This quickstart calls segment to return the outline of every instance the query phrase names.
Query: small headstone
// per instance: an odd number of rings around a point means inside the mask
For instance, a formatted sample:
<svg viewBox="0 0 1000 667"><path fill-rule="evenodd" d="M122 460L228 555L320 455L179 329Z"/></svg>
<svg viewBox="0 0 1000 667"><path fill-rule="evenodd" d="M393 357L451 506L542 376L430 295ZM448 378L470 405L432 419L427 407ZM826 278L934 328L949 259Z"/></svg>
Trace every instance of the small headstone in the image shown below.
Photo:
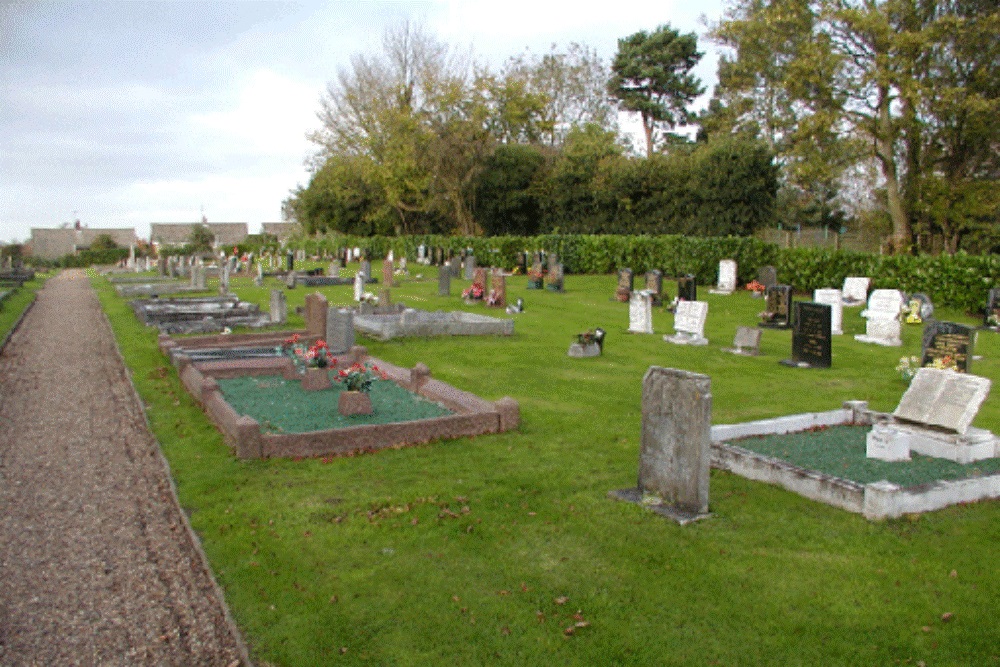
<svg viewBox="0 0 1000 667"><path fill-rule="evenodd" d="M814 291L813 302L829 305L831 308L831 335L842 335L843 309L843 295L841 290L837 289L818 289Z"/></svg>
<svg viewBox="0 0 1000 667"><path fill-rule="evenodd" d="M910 297L904 309L904 319L907 324L920 324L933 317L934 309L933 304L928 296L922 293L916 293Z"/></svg>
<svg viewBox="0 0 1000 667"><path fill-rule="evenodd" d="M486 269L481 267L474 270L472 277L472 286L481 289L484 298L487 293L487 284Z"/></svg>
<svg viewBox="0 0 1000 667"><path fill-rule="evenodd" d="M792 294L791 287L787 285L776 285L765 289L765 310L760 314L761 318L760 327L784 329L791 327L792 309Z"/></svg>
<svg viewBox="0 0 1000 667"><path fill-rule="evenodd" d="M778 285L776 267L768 265L760 268L758 272L758 282L766 288L764 289Z"/></svg>
<svg viewBox="0 0 1000 667"><path fill-rule="evenodd" d="M629 305L629 326L628 331L631 333L641 333L650 334L654 333L652 325L652 297L647 291L638 291L632 293Z"/></svg>
<svg viewBox="0 0 1000 667"><path fill-rule="evenodd" d="M520 274L527 274L528 262L528 256L527 252L521 252L516 254L516 268Z"/></svg>
<svg viewBox="0 0 1000 667"><path fill-rule="evenodd" d="M391 290L383 287L379 290L378 303L379 307L386 307L391 305Z"/></svg>
<svg viewBox="0 0 1000 667"><path fill-rule="evenodd" d="M427 248L425 244L420 244L417 248L417 259L418 263L424 263L427 256Z"/></svg>
<svg viewBox="0 0 1000 667"><path fill-rule="evenodd" d="M450 296L451 272L449 267L443 266L439 266L438 273L438 292L439 296Z"/></svg>
<svg viewBox="0 0 1000 667"><path fill-rule="evenodd" d="M945 369L951 369L961 373L969 373L972 361L975 336L975 330L971 327L956 323L944 321L932 320L925 325L922 340L922 353L921 366Z"/></svg>
<svg viewBox="0 0 1000 667"><path fill-rule="evenodd" d="M979 409L988 396L992 382L987 378L930 368L922 368L917 373L893 414L895 418L907 422L925 424L960 434L967 432Z"/></svg>
<svg viewBox="0 0 1000 667"><path fill-rule="evenodd" d="M353 284L353 299L356 303L361 301L364 293L364 285L366 278L366 274L362 271L359 270L355 276Z"/></svg>
<svg viewBox="0 0 1000 667"><path fill-rule="evenodd" d="M658 513L672 518L682 524L708 516L711 448L711 382L708 376L684 371L653 366L649 368L643 380L641 436L638 488L611 492L613 497L643 504Z"/></svg>
<svg viewBox="0 0 1000 667"><path fill-rule="evenodd" d="M281 324L285 322L287 318L287 303L285 295L280 289L272 289L270 293L270 322L274 324Z"/></svg>
<svg viewBox="0 0 1000 667"><path fill-rule="evenodd" d="M329 277L339 277L340 270L341 268L339 260L338 261L330 262L327 273Z"/></svg>
<svg viewBox="0 0 1000 667"><path fill-rule="evenodd" d="M476 260L475 256L470 254L471 255L466 256L464 266L464 276L465 280L472 280L474 274L476 270Z"/></svg>
<svg viewBox="0 0 1000 667"><path fill-rule="evenodd" d="M383 288L387 289L394 286L394 272L393 261L387 257L383 262L382 273L382 278Z"/></svg>
<svg viewBox="0 0 1000 667"><path fill-rule="evenodd" d="M514 305L507 306L506 312L509 314L518 314L524 312L524 302L523 298L518 298Z"/></svg>
<svg viewBox="0 0 1000 667"><path fill-rule="evenodd" d="M852 307L865 304L868 298L868 291L870 284L870 278L866 277L845 277L843 285L843 302L844 306Z"/></svg>
<svg viewBox="0 0 1000 667"><path fill-rule="evenodd" d="M759 328L753 327L739 326L734 337L733 348L724 348L724 351L739 355L748 356L759 356L759 348L762 332Z"/></svg>
<svg viewBox="0 0 1000 667"><path fill-rule="evenodd" d="M618 281L615 294L615 300L622 302L629 302L630 297L633 290L633 271L629 268L625 268L618 271Z"/></svg>
<svg viewBox="0 0 1000 667"><path fill-rule="evenodd" d="M528 274L527 289L543 289L544 285L543 280L543 266L541 260L536 257L533 262L531 269Z"/></svg>
<svg viewBox="0 0 1000 667"><path fill-rule="evenodd" d="M206 290L206 274L205 267L199 263L192 268L192 287L198 290Z"/></svg>
<svg viewBox="0 0 1000 667"><path fill-rule="evenodd" d="M645 290L651 294L653 307L657 307L662 305L663 282L663 276L662 271L655 269L645 273Z"/></svg>
<svg viewBox="0 0 1000 667"><path fill-rule="evenodd" d="M158 258L157 267L158 265L158 273L162 276L168 276L168 261L166 257L162 256Z"/></svg>
<svg viewBox="0 0 1000 667"><path fill-rule="evenodd" d="M678 288L678 301L697 301L697 286L696 277L690 273L679 278L677 282Z"/></svg>
<svg viewBox="0 0 1000 667"><path fill-rule="evenodd" d="M229 290L230 269L228 263L221 268L219 279L219 292L223 295L228 294Z"/></svg>
<svg viewBox="0 0 1000 667"><path fill-rule="evenodd" d="M294 270L295 263L295 259L294 254L290 249L286 255L286 271L290 272Z"/></svg>
<svg viewBox="0 0 1000 667"><path fill-rule="evenodd" d="M286 289L294 289L297 285L297 271L290 271L286 273L285 279Z"/></svg>
<svg viewBox="0 0 1000 667"><path fill-rule="evenodd" d="M718 281L716 289L710 290L710 294L730 295L736 290L737 282L737 263L731 259L724 259L719 261L718 277Z"/></svg>
<svg viewBox="0 0 1000 667"><path fill-rule="evenodd" d="M792 358L780 362L785 365L803 368L830 368L832 361L831 324L831 305L809 302L796 302L795 308L794 324L792 338Z"/></svg>
<svg viewBox="0 0 1000 667"><path fill-rule="evenodd" d="M879 289L873 291L869 299L868 308L860 314L866 319L866 333L855 335L855 339L861 342L897 347L902 345L900 315L903 305L903 294L898 290Z"/></svg>
<svg viewBox="0 0 1000 667"><path fill-rule="evenodd" d="M676 307L674 317L675 334L663 337L665 341L677 344L682 344L698 346L707 345L709 341L704 336L704 327L707 317L708 303L701 301L679 301Z"/></svg>

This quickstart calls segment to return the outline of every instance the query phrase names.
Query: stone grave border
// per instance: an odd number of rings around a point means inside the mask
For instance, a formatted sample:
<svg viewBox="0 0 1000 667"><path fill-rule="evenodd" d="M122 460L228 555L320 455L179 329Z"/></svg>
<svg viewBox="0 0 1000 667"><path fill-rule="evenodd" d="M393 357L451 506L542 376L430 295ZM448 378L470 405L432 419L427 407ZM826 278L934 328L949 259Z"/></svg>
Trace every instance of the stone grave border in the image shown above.
<svg viewBox="0 0 1000 667"><path fill-rule="evenodd" d="M938 510L951 505L1000 498L1000 474L949 481L944 480L907 488L882 480L867 485L796 466L781 459L760 454L738 446L739 439L763 435L773 435L804 431L817 426L853 425L864 426L889 416L869 410L865 401L846 401L842 409L816 413L806 413L729 425L711 426L712 466L752 480L774 484L807 498L862 515L869 520L878 520Z"/></svg>
<svg viewBox="0 0 1000 667"><path fill-rule="evenodd" d="M441 336L509 336L514 334L514 320L461 311L424 311L417 309L408 309L418 313L411 321L406 315L406 311L387 313L371 313L357 312L354 317L354 326L356 331L364 335L383 341L395 338Z"/></svg>
<svg viewBox="0 0 1000 667"><path fill-rule="evenodd" d="M290 359L284 357L195 362L181 352L184 348L235 346L253 343L264 345L278 337L278 344L294 332L285 332L280 337L244 335L236 342L232 336L209 336L197 341L186 338L177 341L168 336L160 337L160 350L170 356L184 386L223 435L226 441L239 459L312 457L370 452L386 448L420 444L432 441L504 432L518 428L520 416L518 402L508 396L491 402L430 377L430 370L420 362L413 369L405 369L369 356L363 346L354 346L348 354L340 356L334 371L360 361L373 363L386 373L391 381L429 400L443 404L455 414L431 419L288 434L262 432L259 423L251 417L239 414L224 400L216 378L281 374L287 379L299 379Z"/></svg>

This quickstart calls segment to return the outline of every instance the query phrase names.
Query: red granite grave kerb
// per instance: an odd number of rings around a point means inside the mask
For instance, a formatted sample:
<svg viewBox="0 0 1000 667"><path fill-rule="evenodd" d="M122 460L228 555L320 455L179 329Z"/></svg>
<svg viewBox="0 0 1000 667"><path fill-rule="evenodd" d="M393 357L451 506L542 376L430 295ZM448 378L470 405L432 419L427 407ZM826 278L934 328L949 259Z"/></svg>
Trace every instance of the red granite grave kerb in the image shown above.
<svg viewBox="0 0 1000 667"><path fill-rule="evenodd" d="M218 428L239 458L290 458L341 455L512 430L519 426L519 405L514 399L507 397L491 402L430 377L430 370L422 363L409 370L368 356L365 347L356 346L346 355L342 355L333 370L345 368L356 362L368 362L382 370L391 381L430 400L443 404L456 414L430 419L375 425L367 425L294 434L264 433L253 418L238 414L225 400L216 378L279 374L288 379L297 379L291 360L283 357L194 362L184 354L173 355L183 384Z"/></svg>

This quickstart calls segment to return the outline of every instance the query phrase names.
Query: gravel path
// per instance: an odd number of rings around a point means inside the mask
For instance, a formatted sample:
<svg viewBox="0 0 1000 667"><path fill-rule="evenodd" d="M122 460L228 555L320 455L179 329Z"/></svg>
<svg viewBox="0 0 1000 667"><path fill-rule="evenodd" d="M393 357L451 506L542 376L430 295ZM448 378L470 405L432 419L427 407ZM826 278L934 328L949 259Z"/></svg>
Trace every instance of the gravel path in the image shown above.
<svg viewBox="0 0 1000 667"><path fill-rule="evenodd" d="M83 270L65 271L45 284L33 308L0 356L0 665L242 665L240 639L227 621L225 608L190 536L174 499L168 475L117 352L113 335Z"/></svg>

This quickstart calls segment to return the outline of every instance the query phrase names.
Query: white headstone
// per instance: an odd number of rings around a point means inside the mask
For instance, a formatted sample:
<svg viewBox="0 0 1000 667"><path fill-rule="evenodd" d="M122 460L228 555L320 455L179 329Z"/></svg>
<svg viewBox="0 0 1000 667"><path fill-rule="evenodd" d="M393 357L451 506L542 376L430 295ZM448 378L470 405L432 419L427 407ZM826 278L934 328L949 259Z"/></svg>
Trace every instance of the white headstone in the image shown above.
<svg viewBox="0 0 1000 667"><path fill-rule="evenodd" d="M353 297L355 302L360 302L364 293L364 284L366 277L363 271L358 271L355 277L353 287Z"/></svg>
<svg viewBox="0 0 1000 667"><path fill-rule="evenodd" d="M868 289L870 285L870 278L866 277L845 277L843 285L843 304L846 306L855 306L864 304L868 297Z"/></svg>
<svg viewBox="0 0 1000 667"><path fill-rule="evenodd" d="M653 333L652 320L652 295L646 291L637 291L632 293L630 300L629 313L629 327L628 331L632 333L645 333L649 334Z"/></svg>
<svg viewBox="0 0 1000 667"><path fill-rule="evenodd" d="M964 373L930 368L920 368L893 414L897 419L938 427L964 435L990 392L991 383L989 379Z"/></svg>
<svg viewBox="0 0 1000 667"><path fill-rule="evenodd" d="M704 327L708 310L708 303L703 301L679 301L676 307L675 314L675 329L676 333L672 336L664 336L664 340L678 344L701 345L707 345L708 341L704 336Z"/></svg>
<svg viewBox="0 0 1000 667"><path fill-rule="evenodd" d="M736 290L737 280L737 264L734 260L728 259L724 259L719 261L718 283L717 288L709 291L712 294L720 294L727 295L731 294Z"/></svg>
<svg viewBox="0 0 1000 667"><path fill-rule="evenodd" d="M837 289L818 289L814 291L814 302L831 306L831 335L842 335L843 309L843 295L841 290Z"/></svg>
<svg viewBox="0 0 1000 667"><path fill-rule="evenodd" d="M866 333L854 336L857 341L897 347L902 345L900 315L903 305L903 294L898 290L879 289L872 292L867 309L860 314L866 319Z"/></svg>

